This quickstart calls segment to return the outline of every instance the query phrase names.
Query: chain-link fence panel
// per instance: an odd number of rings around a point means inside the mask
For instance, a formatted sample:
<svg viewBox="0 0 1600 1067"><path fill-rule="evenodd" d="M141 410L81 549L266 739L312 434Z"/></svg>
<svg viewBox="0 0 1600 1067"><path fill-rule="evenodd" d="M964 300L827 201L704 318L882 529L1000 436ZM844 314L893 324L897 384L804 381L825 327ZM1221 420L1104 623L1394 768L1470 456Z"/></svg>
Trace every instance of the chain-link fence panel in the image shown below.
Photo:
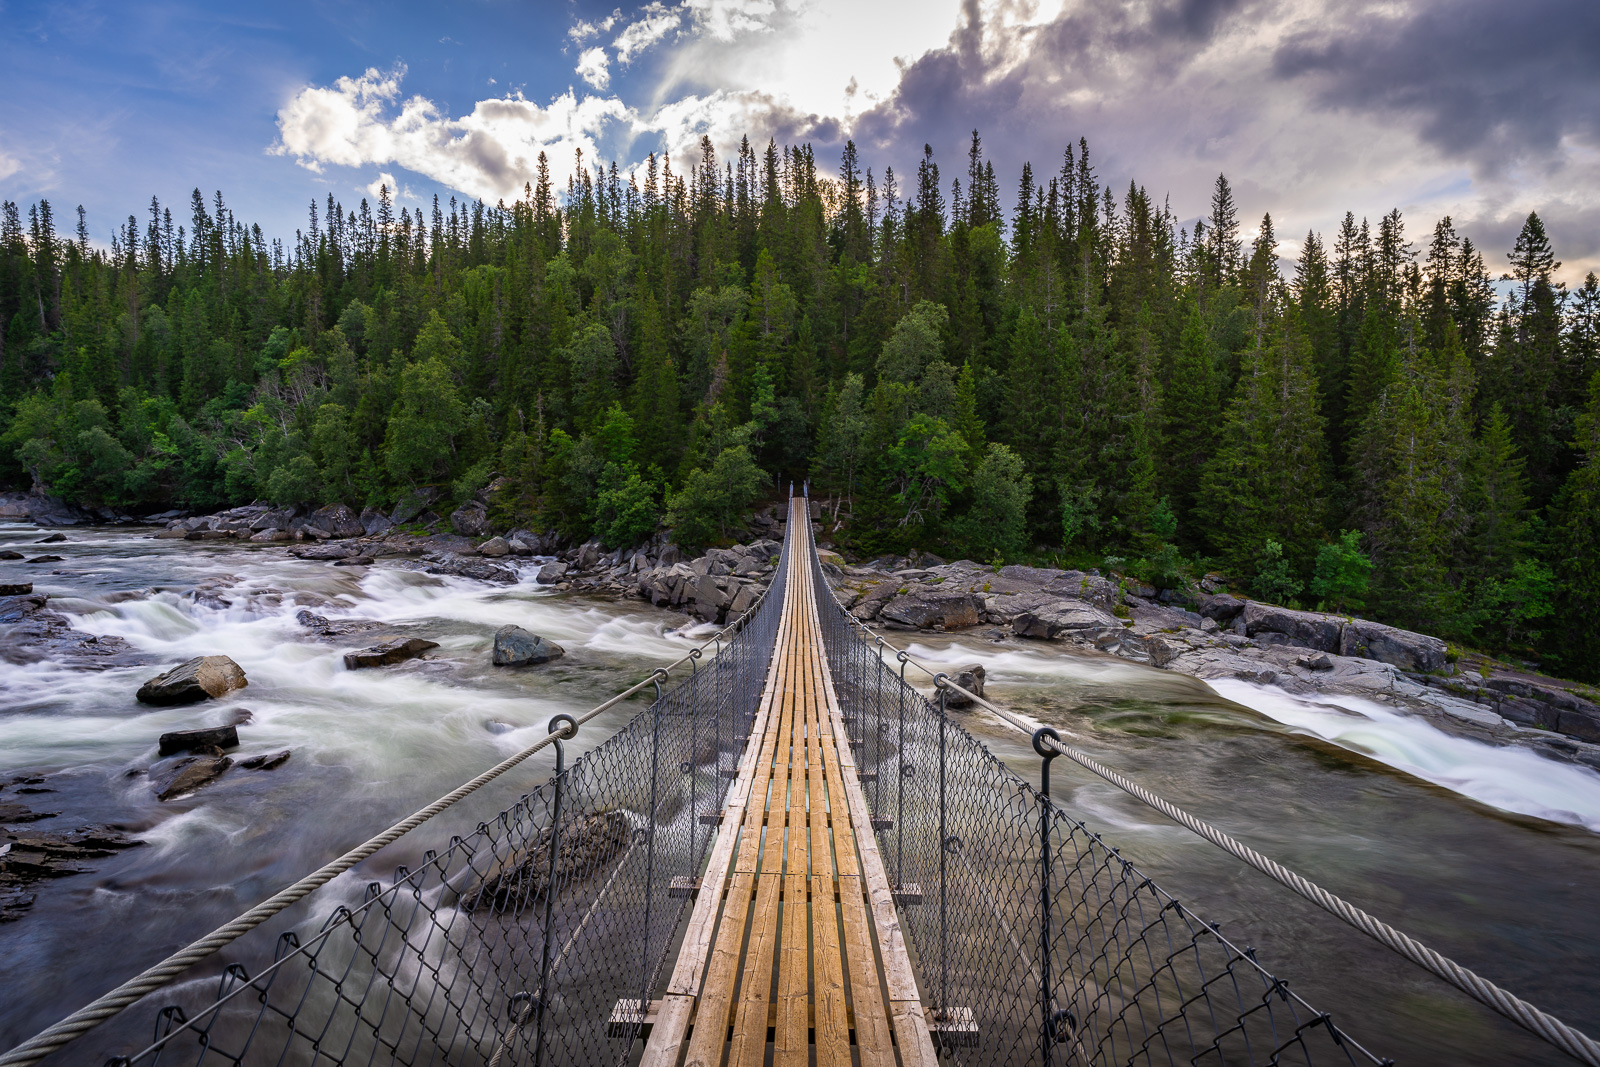
<svg viewBox="0 0 1600 1067"><path fill-rule="evenodd" d="M916 954L922 996L940 1051L962 1065L1373 1064L1387 1062L1374 1057L1256 961L1144 875L1093 831L1008 768L946 714L947 689L933 703L904 680L905 660L837 605L820 566L813 572L828 663L901 919Z"/></svg>

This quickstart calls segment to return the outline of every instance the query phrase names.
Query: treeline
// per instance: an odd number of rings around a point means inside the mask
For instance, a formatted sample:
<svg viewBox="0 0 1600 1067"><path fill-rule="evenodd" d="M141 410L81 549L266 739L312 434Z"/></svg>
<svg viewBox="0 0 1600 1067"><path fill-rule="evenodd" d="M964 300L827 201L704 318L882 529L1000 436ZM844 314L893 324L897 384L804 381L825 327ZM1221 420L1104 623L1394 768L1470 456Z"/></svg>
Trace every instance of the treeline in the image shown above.
<svg viewBox="0 0 1600 1067"><path fill-rule="evenodd" d="M1100 184L1081 140L1049 175L1024 166L1005 217L1000 186L975 132L964 172L948 183L928 150L910 179L866 167L849 144L836 171L824 174L809 147L749 146L720 162L708 141L687 175L652 157L637 175L583 163L559 197L543 160L520 201L394 208L387 191L352 211L329 196L287 246L196 191L181 220L157 201L118 229L108 252L91 244L82 210L69 236L47 203L5 206L0 245L0 475L12 487L40 486L76 501L130 508L212 508L239 502L389 504L422 485L462 500L495 480L498 517L624 545L667 522L690 544L729 536L742 509L788 480L808 477L844 524L832 537L862 554L925 547L947 554L1104 565L1164 586L1214 567L1276 600L1366 613L1593 679L1600 667L1600 282L1567 291L1539 217L1528 216L1499 290L1478 249L1443 219L1419 250L1397 210L1372 224L1348 215L1335 235L1308 234L1289 278L1280 273L1270 215L1247 242L1226 179L1217 179L1208 216L1189 230L1137 183L1118 194Z"/></svg>

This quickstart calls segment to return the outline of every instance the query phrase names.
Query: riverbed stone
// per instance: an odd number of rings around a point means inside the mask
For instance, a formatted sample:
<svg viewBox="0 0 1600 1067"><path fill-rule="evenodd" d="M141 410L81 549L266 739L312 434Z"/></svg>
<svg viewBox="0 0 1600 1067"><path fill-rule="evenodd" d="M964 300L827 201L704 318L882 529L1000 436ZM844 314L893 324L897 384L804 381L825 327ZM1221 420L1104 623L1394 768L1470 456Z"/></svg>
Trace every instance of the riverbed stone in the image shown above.
<svg viewBox="0 0 1600 1067"><path fill-rule="evenodd" d="M0 597L19 596L33 593L33 582L22 583L0 584Z"/></svg>
<svg viewBox="0 0 1600 1067"><path fill-rule="evenodd" d="M1356 618L1343 627L1338 651L1340 655L1374 659L1407 671L1430 673L1442 670L1447 662L1447 644L1437 638Z"/></svg>
<svg viewBox="0 0 1600 1067"><path fill-rule="evenodd" d="M545 663L564 655L566 650L559 645L516 625L506 625L495 633L492 659L493 665L519 667Z"/></svg>
<svg viewBox="0 0 1600 1067"><path fill-rule="evenodd" d="M980 663L972 663L960 667L950 675L950 681L978 697L983 697L986 668ZM949 690L946 696L946 708L962 708L974 706L976 702L959 691Z"/></svg>
<svg viewBox="0 0 1600 1067"><path fill-rule="evenodd" d="M503 557L511 552L511 546L504 537L496 536L482 543L478 548L480 554L487 557Z"/></svg>
<svg viewBox="0 0 1600 1067"><path fill-rule="evenodd" d="M158 744L159 756L166 757L181 752L209 748L225 749L239 746L236 726L232 725L225 726L170 732L160 735Z"/></svg>
<svg viewBox="0 0 1600 1067"><path fill-rule="evenodd" d="M261 754L239 760L237 764L240 768L254 770L269 770L277 767L288 761L291 755L291 750L285 749L277 752Z"/></svg>
<svg viewBox="0 0 1600 1067"><path fill-rule="evenodd" d="M158 799L164 801L194 792L218 778L234 763L228 756L195 756L182 759L160 773L153 788Z"/></svg>
<svg viewBox="0 0 1600 1067"><path fill-rule="evenodd" d="M196 657L145 682L137 692L136 699L143 703L161 706L188 704L207 699L219 698L227 693L244 687L248 684L245 673L237 663L225 655Z"/></svg>
<svg viewBox="0 0 1600 1067"><path fill-rule="evenodd" d="M359 549L347 544L326 542L294 547L289 550L290 555L303 560L316 561L331 561L343 559L360 554Z"/></svg>
<svg viewBox="0 0 1600 1067"><path fill-rule="evenodd" d="M346 669L352 670L392 665L420 656L428 650L439 647L438 643L419 638L400 639L396 638L355 652L346 653L343 658Z"/></svg>
<svg viewBox="0 0 1600 1067"><path fill-rule="evenodd" d="M879 618L893 623L916 628L936 628L952 630L978 625L981 621L982 602L977 596L963 591L944 591L937 588L916 587L896 596L883 606L879 613Z"/></svg>
<svg viewBox="0 0 1600 1067"><path fill-rule="evenodd" d="M62 543L67 541L66 535L59 532L54 532L34 542L36 544L43 544Z"/></svg>
<svg viewBox="0 0 1600 1067"><path fill-rule="evenodd" d="M555 561L542 566L535 579L538 584L552 585L562 580L567 573L569 568L567 562Z"/></svg>

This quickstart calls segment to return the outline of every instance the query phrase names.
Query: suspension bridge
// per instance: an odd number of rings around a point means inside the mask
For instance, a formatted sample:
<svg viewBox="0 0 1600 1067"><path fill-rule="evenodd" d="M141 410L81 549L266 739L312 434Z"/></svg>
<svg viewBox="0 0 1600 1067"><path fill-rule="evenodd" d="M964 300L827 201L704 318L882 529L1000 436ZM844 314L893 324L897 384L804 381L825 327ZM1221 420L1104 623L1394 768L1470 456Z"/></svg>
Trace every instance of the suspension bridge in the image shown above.
<svg viewBox="0 0 1600 1067"><path fill-rule="evenodd" d="M793 1064L929 1067L942 1058L965 1064L1380 1064L1388 1062L1159 886L1049 796L1049 763L1064 754L1585 1063L1600 1065L1596 1042L1136 785L1004 708L964 695L1029 733L1044 765L1038 787L1018 777L944 713L956 684L885 642L839 608L818 565L805 498L792 499L787 536L771 586L757 604L712 640L582 716L556 715L547 736L3 1054L0 1067L99 1060L111 1067L164 1064L638 1064L656 1067ZM412 846L409 836L545 748L554 748L556 773L471 833ZM651 692L651 705L598 747L568 764L563 747L584 723L633 695ZM347 871L372 880L382 859L408 847L406 862L352 894ZM905 679L907 667L928 671L936 693L931 701Z"/></svg>

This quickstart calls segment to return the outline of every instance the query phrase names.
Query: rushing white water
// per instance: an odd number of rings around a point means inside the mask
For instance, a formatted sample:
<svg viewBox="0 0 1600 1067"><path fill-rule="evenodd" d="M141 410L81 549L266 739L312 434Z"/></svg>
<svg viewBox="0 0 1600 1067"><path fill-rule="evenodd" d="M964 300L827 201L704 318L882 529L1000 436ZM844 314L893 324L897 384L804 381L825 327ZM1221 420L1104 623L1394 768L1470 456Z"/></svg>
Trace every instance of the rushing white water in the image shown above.
<svg viewBox="0 0 1600 1067"><path fill-rule="evenodd" d="M1583 827L1600 833L1600 773L1583 766L1559 762L1522 747L1493 745L1444 732L1425 719L1402 713L1371 700L1345 695L1294 696L1279 689L1236 680L1215 680L1209 684L1222 696L1302 732L1323 739L1500 810Z"/></svg>
<svg viewBox="0 0 1600 1067"><path fill-rule="evenodd" d="M1012 690L1026 697L1014 710L1023 711L1040 696L1040 688L1068 682L1088 699L1102 698L1117 689L1150 698L1152 691L1165 691L1203 702L1211 693L1299 733L1315 737L1499 810L1581 827L1600 834L1600 774L1588 767L1555 761L1527 748L1489 744L1443 731L1426 719L1402 713L1372 700L1350 695L1292 695L1281 689L1235 680L1202 681L1108 658L1072 657L1044 648L1003 645L980 647L959 639L939 648L918 640L907 647L914 657L947 670L963 662L983 662L993 696ZM907 679L926 685L929 680L912 667ZM1218 705L1216 713L1226 715L1225 705Z"/></svg>

